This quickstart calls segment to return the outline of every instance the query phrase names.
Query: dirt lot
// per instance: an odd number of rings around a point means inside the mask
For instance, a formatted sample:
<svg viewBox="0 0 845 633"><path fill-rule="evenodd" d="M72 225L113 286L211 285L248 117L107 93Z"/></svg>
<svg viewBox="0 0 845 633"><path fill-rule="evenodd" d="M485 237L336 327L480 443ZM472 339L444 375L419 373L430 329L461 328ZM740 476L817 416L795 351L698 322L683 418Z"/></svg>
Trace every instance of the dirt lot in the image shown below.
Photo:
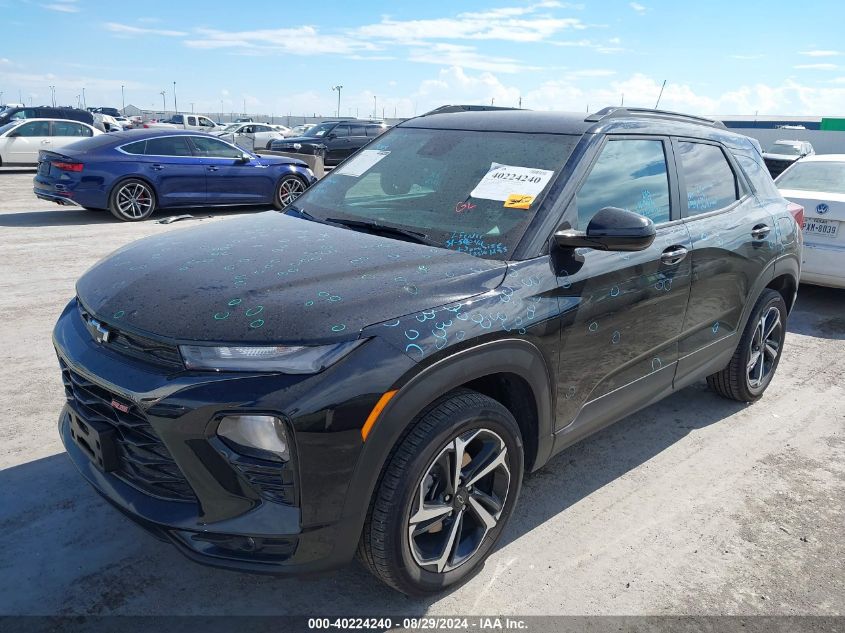
<svg viewBox="0 0 845 633"><path fill-rule="evenodd" d="M785 354L775 379L763 400L752 407L719 399L700 383L634 415L561 454L543 470L527 479L518 508L501 544L476 579L455 591L424 601L407 599L381 586L355 564L327 577L303 580L253 576L204 568L182 558L175 549L142 533L98 498L63 455L55 425L64 396L50 335L54 321L74 291L74 280L99 258L133 239L211 221L230 221L246 211L214 213L214 218L167 225L117 223L108 215L39 202L30 194L31 175L0 174L0 551L0 614L334 614L338 615L439 614L845 614L845 371L845 292L804 286L790 322Z"/></svg>

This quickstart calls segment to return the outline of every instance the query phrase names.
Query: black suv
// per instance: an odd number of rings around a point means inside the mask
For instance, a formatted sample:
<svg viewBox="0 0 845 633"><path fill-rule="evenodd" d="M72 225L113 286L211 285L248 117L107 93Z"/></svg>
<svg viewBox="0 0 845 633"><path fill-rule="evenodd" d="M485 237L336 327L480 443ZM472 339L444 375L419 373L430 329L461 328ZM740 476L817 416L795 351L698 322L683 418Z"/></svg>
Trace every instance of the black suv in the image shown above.
<svg viewBox="0 0 845 633"><path fill-rule="evenodd" d="M802 241L796 218L773 184L755 144L712 121L663 112L607 109L592 115L520 111L465 111L455 106L399 124L304 193L282 213L269 212L152 237L124 247L86 272L53 332L68 401L58 421L65 448L82 475L119 510L197 562L250 571L297 573L336 568L357 555L378 578L408 595L437 591L456 583L483 564L516 505L523 476L583 437L702 378L720 395L749 403L763 396L781 357L788 314L796 298Z"/></svg>
<svg viewBox="0 0 845 633"><path fill-rule="evenodd" d="M34 107L15 107L7 108L0 113L0 125L3 125L11 121L19 119L44 118L70 120L78 121L92 125L94 121L93 115L87 111L69 107L36 106Z"/></svg>
<svg viewBox="0 0 845 633"><path fill-rule="evenodd" d="M335 166L356 152L375 138L383 133L387 128L383 122L364 120L341 120L339 121L326 121L311 127L302 137L293 137L275 140L268 143L268 149L278 151L322 155L326 166Z"/></svg>

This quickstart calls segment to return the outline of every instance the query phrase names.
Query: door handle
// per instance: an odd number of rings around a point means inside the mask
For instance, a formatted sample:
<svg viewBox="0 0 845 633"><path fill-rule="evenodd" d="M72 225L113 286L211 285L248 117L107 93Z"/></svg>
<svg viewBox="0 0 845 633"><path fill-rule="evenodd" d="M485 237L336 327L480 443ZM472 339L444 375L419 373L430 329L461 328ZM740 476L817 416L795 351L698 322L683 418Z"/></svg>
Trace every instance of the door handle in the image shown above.
<svg viewBox="0 0 845 633"><path fill-rule="evenodd" d="M765 224L758 224L752 229L751 234L752 237L757 240L761 240L767 237L772 228Z"/></svg>
<svg viewBox="0 0 845 633"><path fill-rule="evenodd" d="M153 170L159 171L163 169L163 165L159 164L154 164L151 166Z"/></svg>
<svg viewBox="0 0 845 633"><path fill-rule="evenodd" d="M211 166L207 167L208 172L209 171L215 172L219 170L219 168L215 166Z"/></svg>
<svg viewBox="0 0 845 633"><path fill-rule="evenodd" d="M688 254L688 249L679 245L675 245L669 247L664 250L660 258L663 263L670 265L674 265L680 263Z"/></svg>
<svg viewBox="0 0 845 633"><path fill-rule="evenodd" d="M42 139L41 144L50 144L50 141L48 140L43 140Z"/></svg>

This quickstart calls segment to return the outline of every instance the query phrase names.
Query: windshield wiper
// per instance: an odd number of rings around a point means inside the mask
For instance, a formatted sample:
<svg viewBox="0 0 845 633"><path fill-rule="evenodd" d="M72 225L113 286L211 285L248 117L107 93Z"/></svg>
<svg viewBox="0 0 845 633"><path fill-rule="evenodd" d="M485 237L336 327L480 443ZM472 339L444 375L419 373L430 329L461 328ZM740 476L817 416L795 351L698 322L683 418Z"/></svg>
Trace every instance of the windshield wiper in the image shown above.
<svg viewBox="0 0 845 633"><path fill-rule="evenodd" d="M285 215L289 215L300 218L319 223L326 224L327 221L316 217L309 213L295 206L291 205L290 204L284 212Z"/></svg>
<svg viewBox="0 0 845 633"><path fill-rule="evenodd" d="M433 240L429 239L428 235L420 232L382 224L372 221L355 220L335 218L327 218L326 222L337 224L354 229L362 229L377 234L392 235L405 238L416 243L433 246L442 246Z"/></svg>

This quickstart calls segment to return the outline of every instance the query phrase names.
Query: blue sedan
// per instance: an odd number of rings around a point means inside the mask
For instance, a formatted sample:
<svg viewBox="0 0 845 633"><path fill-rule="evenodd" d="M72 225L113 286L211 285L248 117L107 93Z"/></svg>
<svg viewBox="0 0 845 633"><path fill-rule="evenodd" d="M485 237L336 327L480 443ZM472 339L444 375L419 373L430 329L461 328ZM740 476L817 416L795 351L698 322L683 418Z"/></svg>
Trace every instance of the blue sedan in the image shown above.
<svg viewBox="0 0 845 633"><path fill-rule="evenodd" d="M124 221L144 220L158 209L218 205L272 205L283 209L317 179L303 161L279 156L258 156L208 134L176 130L132 130L88 138L54 151L41 150L34 185L35 196L65 205L76 204L88 209L108 209L117 218Z"/></svg>

